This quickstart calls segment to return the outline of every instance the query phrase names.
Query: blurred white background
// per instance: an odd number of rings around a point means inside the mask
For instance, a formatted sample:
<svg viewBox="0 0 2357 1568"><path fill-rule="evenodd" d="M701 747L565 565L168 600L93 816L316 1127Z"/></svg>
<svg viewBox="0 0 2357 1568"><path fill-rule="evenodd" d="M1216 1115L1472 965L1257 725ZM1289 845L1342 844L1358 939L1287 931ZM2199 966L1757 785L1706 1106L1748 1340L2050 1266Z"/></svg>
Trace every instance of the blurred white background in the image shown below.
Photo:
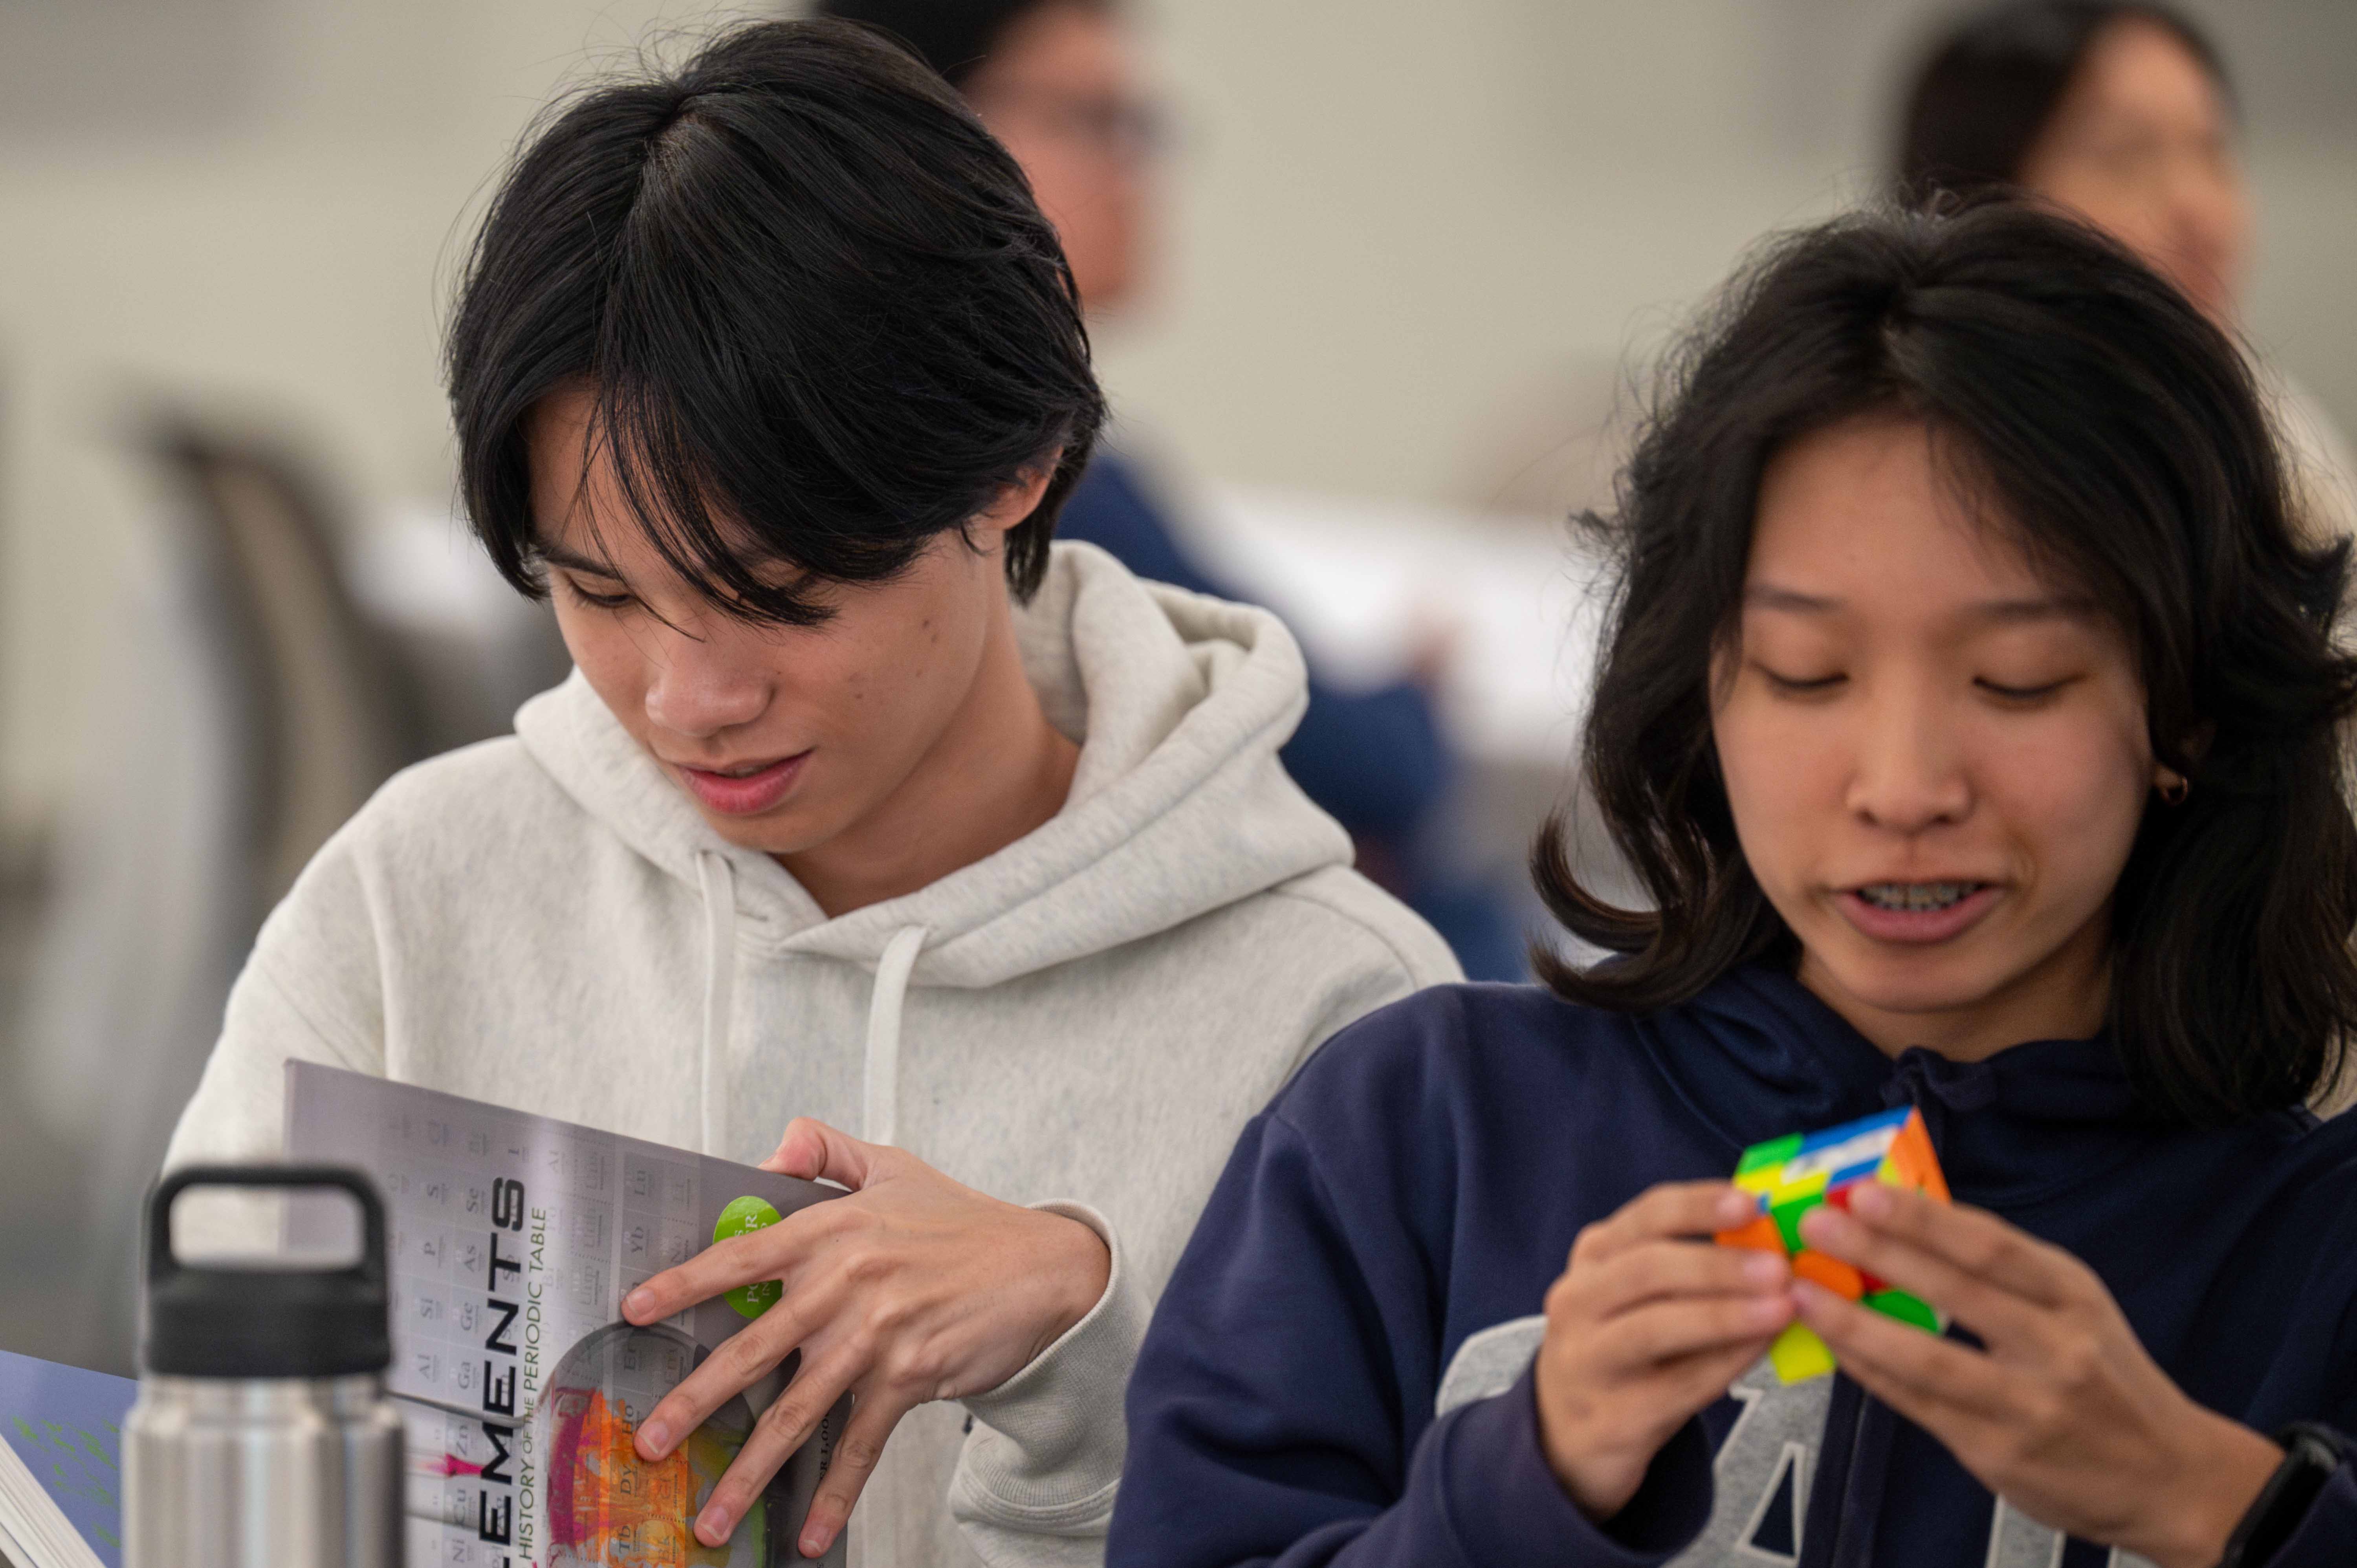
<svg viewBox="0 0 2357 1568"><path fill-rule="evenodd" d="M1652 348L1762 231L1820 215L1878 187L1892 83L1935 5L1914 0L1164 0L1138 6L1180 124L1168 257L1154 307L1100 334L1116 401L1196 471L1225 482L1528 513L1587 487L1580 434L1606 410L1623 363ZM284 424L308 439L362 516L448 499L450 447L436 373L436 329L463 236L494 168L550 90L663 30L752 8L641 0L0 0L0 820L21 835L61 792L132 520L154 502L118 445L125 399L162 391ZM2213 0L2191 7L2214 26L2244 88L2262 232L2249 330L2347 426L2357 427L2357 7L2343 0Z"/></svg>

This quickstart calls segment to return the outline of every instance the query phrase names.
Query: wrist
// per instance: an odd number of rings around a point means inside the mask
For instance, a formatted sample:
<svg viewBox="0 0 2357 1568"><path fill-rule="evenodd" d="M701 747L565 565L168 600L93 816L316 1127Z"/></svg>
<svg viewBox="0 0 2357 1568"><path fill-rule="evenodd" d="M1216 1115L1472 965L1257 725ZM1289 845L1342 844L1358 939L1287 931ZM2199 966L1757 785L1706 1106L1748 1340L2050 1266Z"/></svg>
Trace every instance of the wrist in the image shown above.
<svg viewBox="0 0 2357 1568"><path fill-rule="evenodd" d="M1589 1463L1577 1469L1557 1461L1550 1466L1572 1503L1592 1523L1600 1527L1611 1524L1643 1484L1644 1465Z"/></svg>
<svg viewBox="0 0 2357 1568"><path fill-rule="evenodd" d="M1550 1411L1546 1399L1537 1399L1541 1450L1550 1470L1570 1501L1592 1524L1608 1524L1626 1505L1641 1487L1651 1454L1598 1453L1569 1439L1559 1412Z"/></svg>
<svg viewBox="0 0 2357 1568"><path fill-rule="evenodd" d="M2117 1542L2163 1568L2216 1568L2234 1530L2285 1457L2285 1450L2261 1434L2223 1417L2207 1412L2180 1458L2174 1484L2154 1494L2167 1501L2147 1539Z"/></svg>
<svg viewBox="0 0 2357 1568"><path fill-rule="evenodd" d="M1042 1279L1049 1284L1049 1295L1046 1318L1029 1355L1032 1359L1085 1318L1102 1299L1109 1283L1112 1262L1109 1245L1091 1226L1077 1219L1049 1209L1032 1210L1043 1223Z"/></svg>

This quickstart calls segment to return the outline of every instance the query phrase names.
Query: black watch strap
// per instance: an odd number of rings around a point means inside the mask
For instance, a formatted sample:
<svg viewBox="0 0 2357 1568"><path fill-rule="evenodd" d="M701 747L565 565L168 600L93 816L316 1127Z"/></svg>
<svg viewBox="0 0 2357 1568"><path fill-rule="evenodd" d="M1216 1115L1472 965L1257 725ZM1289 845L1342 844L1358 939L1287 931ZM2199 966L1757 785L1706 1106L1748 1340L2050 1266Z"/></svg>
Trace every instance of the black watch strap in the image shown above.
<svg viewBox="0 0 2357 1568"><path fill-rule="evenodd" d="M2274 1439L2287 1453L2230 1537L2218 1568L2264 1568L2301 1525L2321 1490L2352 1453L2349 1442L2330 1427L2306 1422L2293 1423L2276 1434Z"/></svg>

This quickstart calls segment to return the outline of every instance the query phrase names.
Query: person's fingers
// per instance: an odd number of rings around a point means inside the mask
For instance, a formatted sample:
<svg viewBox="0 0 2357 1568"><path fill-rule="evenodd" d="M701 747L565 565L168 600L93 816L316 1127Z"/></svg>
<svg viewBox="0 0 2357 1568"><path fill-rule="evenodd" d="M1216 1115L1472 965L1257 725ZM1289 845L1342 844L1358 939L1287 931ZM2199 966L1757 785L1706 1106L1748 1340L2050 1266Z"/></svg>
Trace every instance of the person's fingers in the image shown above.
<svg viewBox="0 0 2357 1568"><path fill-rule="evenodd" d="M1891 1375L1881 1364L1845 1355L1840 1367L1867 1391L1931 1435L1977 1476L1985 1475L1976 1462L1977 1456L1998 1449L2009 1432L2008 1423L1953 1402L1940 1391Z"/></svg>
<svg viewBox="0 0 2357 1568"><path fill-rule="evenodd" d="M1918 1192L1877 1183L1862 1183L1850 1194L1849 1211L1865 1228L1943 1260L1968 1275L2036 1302L2056 1306L2083 1299L2094 1277L2091 1270L2067 1252L2030 1236L1987 1211L1966 1205L1938 1202Z"/></svg>
<svg viewBox="0 0 2357 1568"><path fill-rule="evenodd" d="M839 1312L843 1292L835 1283L816 1283L800 1292L790 1292L756 1320L725 1340L690 1375L662 1399L637 1431L636 1445L642 1457L660 1459L728 1399L769 1373L796 1349L811 1348L814 1337Z"/></svg>
<svg viewBox="0 0 2357 1568"><path fill-rule="evenodd" d="M856 1358L847 1352L805 1360L791 1382L757 1421L751 1433L695 1518L696 1538L708 1547L724 1544L776 1472L807 1439L863 1369Z"/></svg>
<svg viewBox="0 0 2357 1568"><path fill-rule="evenodd" d="M1600 1320L1655 1300L1679 1296L1755 1295L1777 1292L1792 1277L1789 1265L1782 1254L1684 1240L1645 1241L1610 1256L1576 1283L1577 1298L1588 1316Z"/></svg>
<svg viewBox="0 0 2357 1568"><path fill-rule="evenodd" d="M905 1402L861 1394L835 1447L830 1464L813 1498L798 1541L798 1551L807 1559L823 1555L847 1520L859 1495L879 1462L887 1440L901 1416L912 1406Z"/></svg>
<svg viewBox="0 0 2357 1568"><path fill-rule="evenodd" d="M2004 1421L2018 1413L2021 1373L1997 1365L1989 1356L1863 1307L1808 1281L1796 1281L1792 1294L1803 1320L1824 1338L1845 1371L1874 1390L1905 1391L1911 1405L1945 1407L1986 1420Z"/></svg>
<svg viewBox="0 0 2357 1568"><path fill-rule="evenodd" d="M1721 1180L1658 1184L1607 1218L1582 1229L1570 1253L1569 1265L1596 1264L1641 1242L1666 1238L1704 1236L1741 1226L1758 1214L1757 1198Z"/></svg>
<svg viewBox="0 0 2357 1568"><path fill-rule="evenodd" d="M647 1280L626 1294L621 1308L626 1320L643 1326L745 1284L777 1280L790 1284L798 1268L842 1229L846 1220L833 1203L821 1203L786 1216L776 1224L716 1243L683 1262Z"/></svg>
<svg viewBox="0 0 2357 1568"><path fill-rule="evenodd" d="M864 1143L814 1118L798 1117L789 1124L775 1153L759 1163L759 1168L805 1180L831 1180L853 1191L862 1190L877 1174L877 1160L892 1152L886 1146Z"/></svg>
<svg viewBox="0 0 2357 1568"><path fill-rule="evenodd" d="M1767 1352L1775 1338L1774 1333L1769 1333L1674 1359L1663 1365L1660 1372L1664 1380L1663 1402L1690 1412L1701 1409L1725 1393L1731 1383Z"/></svg>
<svg viewBox="0 0 2357 1568"><path fill-rule="evenodd" d="M1688 1298L1659 1302L1630 1311L1605 1323L1593 1333L1587 1350L1607 1377L1624 1377L1700 1352L1717 1351L1771 1337L1793 1318L1794 1306L1788 1293L1766 1296Z"/></svg>
<svg viewBox="0 0 2357 1568"><path fill-rule="evenodd" d="M1800 1221L1803 1238L1814 1251L1857 1266L1865 1273L1914 1294L1967 1326L1994 1347L2033 1345L2044 1341L2054 1307L1977 1273L1971 1273L1947 1258L1874 1229L1837 1210L1826 1208L1813 1210Z"/></svg>
<svg viewBox="0 0 2357 1568"><path fill-rule="evenodd" d="M2018 1442L2019 1414L2009 1404L1998 1402L1998 1413L1959 1401L1954 1390L1923 1379L1920 1367L1904 1369L1860 1351L1855 1344L1835 1347L1842 1369L1869 1393L1940 1442L1971 1473L1996 1490L2000 1480L1986 1466L1986 1456L2003 1454ZM1819 1328L1832 1345L1835 1337ZM1962 1354L1971 1355L1960 1347L1949 1347Z"/></svg>

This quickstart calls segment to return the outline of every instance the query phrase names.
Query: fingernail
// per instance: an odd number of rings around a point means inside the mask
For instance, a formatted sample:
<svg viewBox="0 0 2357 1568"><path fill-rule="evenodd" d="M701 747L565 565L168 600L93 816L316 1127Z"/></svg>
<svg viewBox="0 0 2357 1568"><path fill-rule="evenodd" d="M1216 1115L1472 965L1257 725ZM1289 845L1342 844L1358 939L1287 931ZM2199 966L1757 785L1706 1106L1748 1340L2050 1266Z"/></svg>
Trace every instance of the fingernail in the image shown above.
<svg viewBox="0 0 2357 1568"><path fill-rule="evenodd" d="M831 1527L814 1525L807 1529L801 1540L798 1549L805 1559L818 1559L824 1555L834 1538L834 1532Z"/></svg>
<svg viewBox="0 0 2357 1568"><path fill-rule="evenodd" d="M1850 1195L1850 1205L1852 1211L1867 1219L1878 1220L1889 1218L1893 1211L1894 1198L1890 1191L1878 1182L1861 1182Z"/></svg>
<svg viewBox="0 0 2357 1568"><path fill-rule="evenodd" d="M635 1321L640 1317L650 1315L655 1304L653 1294L642 1286L634 1289L627 1294L622 1303L623 1316Z"/></svg>
<svg viewBox="0 0 2357 1568"><path fill-rule="evenodd" d="M728 1511L724 1506L715 1503L709 1506L697 1517L696 1527L698 1535L706 1546L717 1546L726 1543L733 1524Z"/></svg>
<svg viewBox="0 0 2357 1568"><path fill-rule="evenodd" d="M642 1443L659 1455L667 1448L670 1435L667 1424L659 1420L650 1420L640 1427L639 1435Z"/></svg>
<svg viewBox="0 0 2357 1568"><path fill-rule="evenodd" d="M1758 1212L1757 1199L1740 1191L1735 1191L1724 1196L1718 1202L1717 1213L1723 1228L1732 1228L1744 1223Z"/></svg>
<svg viewBox="0 0 2357 1568"><path fill-rule="evenodd" d="M1806 1240L1829 1239L1838 1240L1844 1234L1844 1227L1851 1223L1847 1216L1829 1207L1819 1207L1803 1215L1800 1221L1800 1228Z"/></svg>
<svg viewBox="0 0 2357 1568"><path fill-rule="evenodd" d="M1784 1260L1777 1255L1762 1251L1750 1254L1743 1262L1743 1273L1748 1280L1760 1285L1773 1285L1782 1282L1788 1271Z"/></svg>
<svg viewBox="0 0 2357 1568"><path fill-rule="evenodd" d="M1796 1302L1804 1306L1820 1305L1832 1298L1832 1294L1821 1286L1804 1278L1796 1277L1792 1283L1792 1293Z"/></svg>
<svg viewBox="0 0 2357 1568"><path fill-rule="evenodd" d="M1749 1315L1754 1322L1762 1327L1772 1326L1781 1322L1786 1316L1786 1300L1781 1295L1760 1298L1749 1304Z"/></svg>

